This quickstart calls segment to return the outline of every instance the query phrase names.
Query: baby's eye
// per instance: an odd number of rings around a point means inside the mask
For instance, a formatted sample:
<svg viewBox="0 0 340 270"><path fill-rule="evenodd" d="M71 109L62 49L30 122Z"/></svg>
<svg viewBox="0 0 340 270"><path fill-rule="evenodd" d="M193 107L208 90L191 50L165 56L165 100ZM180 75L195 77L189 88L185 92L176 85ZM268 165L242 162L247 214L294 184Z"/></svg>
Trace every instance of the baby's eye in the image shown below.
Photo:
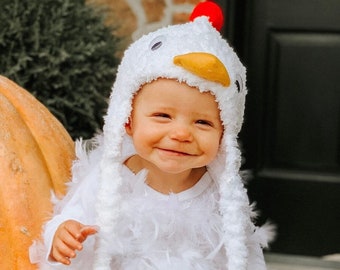
<svg viewBox="0 0 340 270"><path fill-rule="evenodd" d="M171 118L169 114L165 113L154 113L153 115L154 117L167 118Z"/></svg>
<svg viewBox="0 0 340 270"><path fill-rule="evenodd" d="M209 126L213 126L213 125L210 121L204 120L197 120L196 123L200 125Z"/></svg>

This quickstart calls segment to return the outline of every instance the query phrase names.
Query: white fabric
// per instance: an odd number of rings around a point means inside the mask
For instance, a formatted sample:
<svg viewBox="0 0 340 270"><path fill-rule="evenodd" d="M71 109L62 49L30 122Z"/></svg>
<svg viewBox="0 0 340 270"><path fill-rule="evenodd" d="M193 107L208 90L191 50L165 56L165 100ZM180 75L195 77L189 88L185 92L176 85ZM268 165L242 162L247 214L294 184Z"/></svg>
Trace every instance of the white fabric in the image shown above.
<svg viewBox="0 0 340 270"><path fill-rule="evenodd" d="M219 213L219 190L208 172L204 175L196 185L189 189L179 193L166 195L159 193L146 185L144 181L147 172L143 170L135 176L126 166L121 166L124 183L119 190L124 198L121 211L122 215L116 227L118 237L115 242L110 241L110 248L109 252L112 259L110 269L119 270L159 269L164 270L176 269L191 270L226 269L227 259L223 244L222 219ZM48 257L54 233L60 223L68 219L73 219L89 225L95 225L95 211L94 207L98 190L99 158L102 150L99 148L91 153L90 158L84 153L77 152L83 158L77 162L74 168L74 180L66 197L55 206L56 214L46 225L44 234L45 248L35 246L36 251L41 252L40 270L55 269L70 269L89 270L93 268L95 237L91 235L84 243L84 248L72 262L71 266L65 266L58 263L48 262ZM248 270L261 270L265 269L262 251L259 244L255 239L253 228L248 233L249 265ZM134 153L129 149L129 154Z"/></svg>
<svg viewBox="0 0 340 270"><path fill-rule="evenodd" d="M123 181L119 171L124 134L124 125L127 121L131 111L132 99L142 85L158 78L172 78L198 88L202 92L209 91L214 94L219 106L221 119L225 128L218 157L210 166L209 170L215 177L220 189L221 198L219 207L223 220L222 224L224 232L223 239L225 247L231 255L228 263L230 270L245 270L248 253L246 245L247 236L246 231L251 222L250 218L248 197L239 174L241 156L237 142L237 135L242 125L245 99L247 91L246 86L245 69L234 51L222 37L218 31L212 27L207 17L199 17L192 22L184 24L165 27L144 36L135 42L125 51L113 88L103 130L104 134L104 151L100 165L101 177L96 210L98 223L102 228L96 251L95 269L105 270L109 262L109 244L106 240L108 234L117 238L115 227L121 216L120 208L123 198L119 195L118 190ZM231 81L230 86L226 87L220 84L197 76L173 63L174 57L191 52L202 52L212 54L220 60L227 70ZM152 45L161 42L161 46L154 50ZM111 179L117 180L113 184ZM240 86L239 90L236 81Z"/></svg>

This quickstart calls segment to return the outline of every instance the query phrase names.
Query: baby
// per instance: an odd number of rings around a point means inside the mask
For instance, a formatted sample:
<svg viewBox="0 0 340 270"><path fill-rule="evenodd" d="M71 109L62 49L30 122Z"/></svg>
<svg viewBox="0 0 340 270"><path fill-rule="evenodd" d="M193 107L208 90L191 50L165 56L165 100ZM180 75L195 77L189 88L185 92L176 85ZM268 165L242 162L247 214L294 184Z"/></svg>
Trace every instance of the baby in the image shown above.
<svg viewBox="0 0 340 270"><path fill-rule="evenodd" d="M199 16L189 23L162 28L139 39L128 48L122 60L113 89L102 135L96 138L96 146L87 154L78 142L78 160L74 165L72 183L66 197L57 204L53 218L45 225L43 259L40 263L41 269L196 269L261 270L265 269L262 247L266 246L267 235L265 230L256 227L252 222L253 214L240 174L241 154L238 147L237 137L242 125L246 92L245 69L232 49L213 26L212 16ZM216 7L212 1L204 3Z"/></svg>

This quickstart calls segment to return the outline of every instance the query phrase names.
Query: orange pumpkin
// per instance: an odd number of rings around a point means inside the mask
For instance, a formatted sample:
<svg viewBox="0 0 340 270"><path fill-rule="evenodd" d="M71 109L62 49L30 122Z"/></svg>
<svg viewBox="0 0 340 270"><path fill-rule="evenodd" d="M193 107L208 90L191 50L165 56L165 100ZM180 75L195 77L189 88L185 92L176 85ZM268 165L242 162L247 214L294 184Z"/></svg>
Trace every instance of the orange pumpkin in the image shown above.
<svg viewBox="0 0 340 270"><path fill-rule="evenodd" d="M28 92L7 78L0 76L0 255L0 270L23 270L38 269L29 263L28 249L32 242L40 236L42 225L50 215L52 210L51 197L51 190L60 198L66 191L65 182L70 179L70 168L74 155L74 144L70 136L58 120L35 98Z"/></svg>

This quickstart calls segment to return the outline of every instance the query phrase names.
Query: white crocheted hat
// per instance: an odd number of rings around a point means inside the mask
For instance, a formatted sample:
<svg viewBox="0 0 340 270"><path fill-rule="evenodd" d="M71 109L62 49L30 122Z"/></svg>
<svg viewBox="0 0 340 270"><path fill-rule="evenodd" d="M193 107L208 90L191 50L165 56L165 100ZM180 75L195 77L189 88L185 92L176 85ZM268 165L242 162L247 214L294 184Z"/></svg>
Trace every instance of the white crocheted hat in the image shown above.
<svg viewBox="0 0 340 270"><path fill-rule="evenodd" d="M104 127L104 153L101 163L101 181L96 208L97 212L97 224L101 227L96 253L95 269L109 269L110 259L108 252L108 248L115 235L115 225L120 216L120 205L121 197L117 190L123 181L120 171L122 160L122 146L125 139L125 126L131 113L133 96L143 85L159 78L171 78L198 88L200 92L211 91L215 96L221 111L220 115L224 126L224 133L218 155L215 161L208 165L208 169L214 180L218 183L220 190L220 211L223 217L224 241L228 257L228 270L235 270L246 269L247 257L246 230L250 223L249 202L239 173L241 162L241 156L238 146L237 139L243 120L246 91L246 83L245 69L238 57L233 50L212 25L220 26L223 19L221 9L211 1L199 4L192 16L192 21L185 24L169 26L148 34L142 37L131 45L126 51L121 62L113 88ZM215 14L207 14L200 17L201 11L212 10Z"/></svg>

